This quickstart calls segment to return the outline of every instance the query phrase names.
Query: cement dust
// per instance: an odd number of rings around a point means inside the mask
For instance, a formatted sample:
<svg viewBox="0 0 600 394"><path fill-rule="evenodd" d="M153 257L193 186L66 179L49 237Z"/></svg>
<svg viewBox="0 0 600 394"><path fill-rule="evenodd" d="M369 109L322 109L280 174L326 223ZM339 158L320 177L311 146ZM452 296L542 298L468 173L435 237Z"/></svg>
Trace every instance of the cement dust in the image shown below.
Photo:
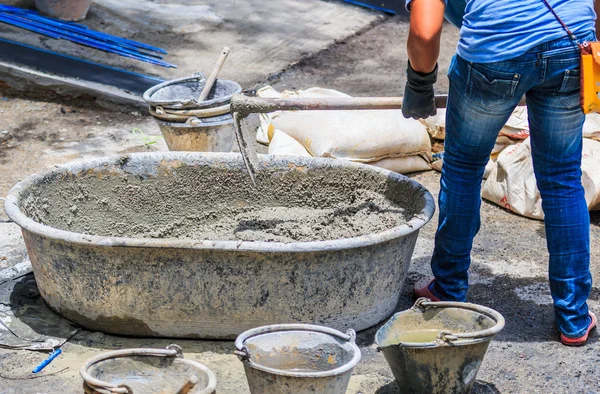
<svg viewBox="0 0 600 394"><path fill-rule="evenodd" d="M107 168L66 176L48 176L26 196L23 206L27 214L35 220L53 227L83 234L140 238L168 238L204 240L233 240L279 242L301 242L349 238L381 232L405 224L421 208L414 206L419 199L398 191L383 177L376 176L364 169L334 167L316 170L294 169L264 171L260 175L258 188L250 187L247 173L241 169L183 166L147 170L158 175L123 173L120 168Z"/></svg>

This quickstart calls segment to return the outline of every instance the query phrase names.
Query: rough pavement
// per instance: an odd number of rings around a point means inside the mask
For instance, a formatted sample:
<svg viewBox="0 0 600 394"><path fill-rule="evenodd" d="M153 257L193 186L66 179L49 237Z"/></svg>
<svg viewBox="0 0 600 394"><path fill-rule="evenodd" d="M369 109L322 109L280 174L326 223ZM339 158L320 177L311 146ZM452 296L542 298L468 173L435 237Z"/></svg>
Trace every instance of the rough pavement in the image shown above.
<svg viewBox="0 0 600 394"><path fill-rule="evenodd" d="M478 376L475 393L600 393L600 344L598 332L593 333L588 346L581 348L568 348L561 345L553 321L551 301L547 281L547 254L542 223L514 215L494 205L484 203L482 207L482 228L474 244L469 300L496 309L506 317L507 325L492 344ZM158 136L158 130L149 118L129 113L116 113L97 108L91 103L54 98L24 96L18 93L1 90L0 103L1 131L6 129L12 138L0 141L0 195L4 195L10 186L20 179L47 166L81 157L126 151L155 149L166 150L164 142L147 145L144 138L130 131L139 126L147 136ZM276 88L307 88L313 86L331 87L357 95L399 94L402 90L407 22L402 19L387 19L384 23L315 54L270 80ZM11 380L25 374L47 356L40 353L0 349L0 393L80 393L81 383L77 370L86 358L103 351L123 347L165 347L171 340L135 339L82 331L63 347L64 353L47 368L46 374L69 368L58 375L32 380ZM205 363L218 375L218 393L248 393L241 363L232 354L233 342L179 341L187 356ZM356 369L348 393L393 394L400 392L383 357L373 346L375 328L359 333L358 340L364 357ZM410 292L413 282L430 273L429 265L436 224L434 220L422 230L404 292L397 310L408 308L413 302ZM592 271L595 283L590 299L591 310L600 313L600 214L592 214ZM10 249L7 259L17 261L24 255L13 224L0 223L0 258ZM433 171L412 176L437 196L439 174ZM448 28L440 64L447 65L453 53L456 31ZM445 78L440 76L439 91L444 91ZM8 147L12 140L18 145Z"/></svg>

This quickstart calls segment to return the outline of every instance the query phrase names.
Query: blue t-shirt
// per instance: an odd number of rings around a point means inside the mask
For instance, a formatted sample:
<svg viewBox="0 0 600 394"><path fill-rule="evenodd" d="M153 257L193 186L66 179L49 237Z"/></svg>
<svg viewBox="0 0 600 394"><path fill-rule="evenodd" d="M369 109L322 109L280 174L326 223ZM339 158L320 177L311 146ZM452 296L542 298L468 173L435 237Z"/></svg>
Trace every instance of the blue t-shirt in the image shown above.
<svg viewBox="0 0 600 394"><path fill-rule="evenodd" d="M445 0L446 2L445 15L445 19L451 23L458 28L461 28L463 20L465 13L466 4L466 0ZM408 8L408 2L407 5Z"/></svg>
<svg viewBox="0 0 600 394"><path fill-rule="evenodd" d="M456 52L469 62L486 63L510 59L521 55L534 46L567 36L566 32L542 0L444 0L446 4L445 16L448 21L460 28L460 38ZM547 0L558 15L574 34L595 30L596 17L593 7L594 0ZM408 10L411 0L406 0L406 6Z"/></svg>

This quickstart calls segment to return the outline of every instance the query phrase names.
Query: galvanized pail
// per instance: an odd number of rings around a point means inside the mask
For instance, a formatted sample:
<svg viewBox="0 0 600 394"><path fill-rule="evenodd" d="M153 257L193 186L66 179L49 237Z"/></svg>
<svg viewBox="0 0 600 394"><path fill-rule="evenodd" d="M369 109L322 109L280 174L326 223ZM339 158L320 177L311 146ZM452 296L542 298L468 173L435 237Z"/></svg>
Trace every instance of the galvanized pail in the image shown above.
<svg viewBox="0 0 600 394"><path fill-rule="evenodd" d="M355 333L350 329L346 334L323 326L299 324L284 324L261 327L243 332L236 340L236 353L244 364L247 379L252 394L302 394L315 393L342 394L346 392L353 369L362 356L355 342Z"/></svg>
<svg viewBox="0 0 600 394"><path fill-rule="evenodd" d="M216 377L212 371L202 364L183 358L182 349L176 345L170 345L165 349L123 349L100 354L86 361L80 368L80 374L84 381L83 387L85 394L124 394L159 393L211 394L215 393L217 382Z"/></svg>
<svg viewBox="0 0 600 394"><path fill-rule="evenodd" d="M190 151L213 152L230 152L233 146L235 139L232 116L230 114L206 119L194 119L197 121L189 121L185 123L168 122L155 118L158 125L170 151Z"/></svg>
<svg viewBox="0 0 600 394"><path fill-rule="evenodd" d="M420 298L411 309L396 314L376 333L375 342L384 355L397 381L401 393L412 394L424 393L431 394L456 394L469 393L475 381L477 373L487 351L490 342L497 333L501 331L505 323L502 315L492 309L470 303L450 302L431 302L424 298Z"/></svg>

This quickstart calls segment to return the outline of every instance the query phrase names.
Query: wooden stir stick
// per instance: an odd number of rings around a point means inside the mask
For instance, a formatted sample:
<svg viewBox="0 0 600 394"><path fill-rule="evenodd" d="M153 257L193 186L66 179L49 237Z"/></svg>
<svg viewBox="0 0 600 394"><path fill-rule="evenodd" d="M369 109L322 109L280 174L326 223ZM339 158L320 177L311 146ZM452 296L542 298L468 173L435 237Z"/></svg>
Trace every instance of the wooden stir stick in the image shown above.
<svg viewBox="0 0 600 394"><path fill-rule="evenodd" d="M210 92L225 61L230 51L230 47L224 47L214 67L206 81L204 86L197 101L200 102L204 101L208 96Z"/></svg>

